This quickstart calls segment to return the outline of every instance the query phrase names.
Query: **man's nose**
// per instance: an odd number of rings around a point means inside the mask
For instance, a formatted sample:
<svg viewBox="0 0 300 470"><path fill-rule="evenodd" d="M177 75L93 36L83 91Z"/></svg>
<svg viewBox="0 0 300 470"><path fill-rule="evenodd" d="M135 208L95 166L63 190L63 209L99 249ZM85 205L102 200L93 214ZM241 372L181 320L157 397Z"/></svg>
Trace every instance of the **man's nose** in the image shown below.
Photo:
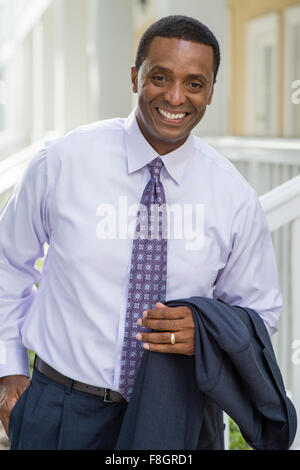
<svg viewBox="0 0 300 470"><path fill-rule="evenodd" d="M185 101L185 96L184 91L179 83L175 83L171 85L170 85L166 91L165 96L165 100L171 105L175 107L180 105L184 103Z"/></svg>

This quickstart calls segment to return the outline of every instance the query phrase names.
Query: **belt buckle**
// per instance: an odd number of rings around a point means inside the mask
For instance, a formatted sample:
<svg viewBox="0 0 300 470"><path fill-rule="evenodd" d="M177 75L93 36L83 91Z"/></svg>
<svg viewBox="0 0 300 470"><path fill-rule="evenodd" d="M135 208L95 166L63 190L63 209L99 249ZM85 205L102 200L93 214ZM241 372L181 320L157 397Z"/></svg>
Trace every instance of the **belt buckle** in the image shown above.
<svg viewBox="0 0 300 470"><path fill-rule="evenodd" d="M109 395L110 389L105 388L104 391L104 397L103 401L106 402L112 403L111 402L113 401L109 399Z"/></svg>

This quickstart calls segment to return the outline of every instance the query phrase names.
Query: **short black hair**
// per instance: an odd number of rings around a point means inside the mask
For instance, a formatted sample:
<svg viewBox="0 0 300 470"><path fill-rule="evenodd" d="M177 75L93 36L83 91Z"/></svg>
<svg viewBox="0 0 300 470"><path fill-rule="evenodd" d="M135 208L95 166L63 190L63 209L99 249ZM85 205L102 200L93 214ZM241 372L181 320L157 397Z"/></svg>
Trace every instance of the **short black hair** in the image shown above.
<svg viewBox="0 0 300 470"><path fill-rule="evenodd" d="M145 31L140 40L137 53L135 64L136 71L138 72L148 53L152 40L157 36L171 38L176 38L199 43L212 47L214 59L214 81L216 78L220 63L220 51L219 44L216 38L209 28L199 21L191 17L180 15L169 15L171 16L164 17L155 22Z"/></svg>

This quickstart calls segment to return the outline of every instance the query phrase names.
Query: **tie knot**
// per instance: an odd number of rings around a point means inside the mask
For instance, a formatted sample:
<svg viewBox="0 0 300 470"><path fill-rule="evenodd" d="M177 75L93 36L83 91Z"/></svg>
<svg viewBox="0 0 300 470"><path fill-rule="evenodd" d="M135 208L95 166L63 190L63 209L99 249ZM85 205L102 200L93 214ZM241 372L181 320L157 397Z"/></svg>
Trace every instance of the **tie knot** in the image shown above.
<svg viewBox="0 0 300 470"><path fill-rule="evenodd" d="M151 178L155 178L159 179L162 166L163 166L163 164L162 160L158 157L151 162L147 165L150 172Z"/></svg>

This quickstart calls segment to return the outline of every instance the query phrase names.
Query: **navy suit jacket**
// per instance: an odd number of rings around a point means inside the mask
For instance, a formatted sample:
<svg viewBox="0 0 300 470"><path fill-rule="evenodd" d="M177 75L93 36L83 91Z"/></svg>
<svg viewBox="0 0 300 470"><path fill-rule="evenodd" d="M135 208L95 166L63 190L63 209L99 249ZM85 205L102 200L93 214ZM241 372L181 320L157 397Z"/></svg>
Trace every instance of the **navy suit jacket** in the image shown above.
<svg viewBox="0 0 300 470"><path fill-rule="evenodd" d="M228 305L221 301L200 297L164 302L169 306L186 305L192 309L195 325L195 355L165 354L148 351L144 353L116 446L120 450L175 450L224 449L222 409L237 423L245 440L255 450L285 450L290 447L295 437L297 421L295 408L286 394L284 385L269 336L263 321L256 312L251 309Z"/></svg>

